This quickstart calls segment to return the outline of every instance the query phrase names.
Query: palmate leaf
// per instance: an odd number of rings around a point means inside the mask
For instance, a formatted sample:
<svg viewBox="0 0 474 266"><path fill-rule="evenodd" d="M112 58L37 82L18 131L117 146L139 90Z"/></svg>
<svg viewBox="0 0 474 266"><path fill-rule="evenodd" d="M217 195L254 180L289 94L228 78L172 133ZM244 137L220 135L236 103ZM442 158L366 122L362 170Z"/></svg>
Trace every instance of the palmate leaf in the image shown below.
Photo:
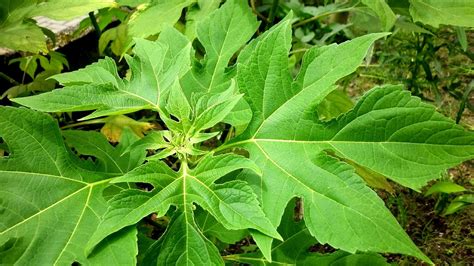
<svg viewBox="0 0 474 266"><path fill-rule="evenodd" d="M180 34L177 30L167 27L161 32L157 43L137 38L134 50L135 57L126 57L132 73L130 81L126 79L122 79L118 76L116 66L112 59L108 58L102 60L83 69L69 73L60 74L53 77L66 87L36 96L12 99L14 101L37 110L49 112L60 112L98 110L83 119L88 119L100 116L129 113L142 109L149 109L160 110L172 86L178 80L186 96L190 101L192 94L202 95L208 93L221 93L227 90L231 85L231 79L235 71L226 72L226 69L233 55L248 41L255 31L258 24L249 7L242 1L231 0L225 3L221 8L199 23L196 30L198 38L206 50L205 59L199 64L195 64L189 72L190 65L191 44L184 35ZM225 117L224 121L238 127L239 134L251 118L251 111L245 101L241 100L234 107L235 111Z"/></svg>
<svg viewBox="0 0 474 266"><path fill-rule="evenodd" d="M97 110L83 119L88 119L102 116L128 113L143 109L149 109L160 110L172 84L186 72L190 65L190 52L191 46L187 39L176 30L168 27L160 36L158 41L154 42L141 39L137 39L133 57L127 56L126 58L131 70L132 75L130 80L119 78L115 63L111 58L106 58L83 69L53 76L66 87L36 96L12 99L14 101L40 111L59 112Z"/></svg>
<svg viewBox="0 0 474 266"><path fill-rule="evenodd" d="M181 82L185 93L189 98L193 93L207 93L222 92L228 88L230 80L235 74L232 67L228 69L229 63L234 55L252 36L255 32L259 24L245 1L235 0L231 0L225 2L220 8L198 23L196 27L196 32L197 38L204 48L206 52L204 59L200 62L194 62L192 69L184 77ZM226 117L224 121L236 127L237 133L241 133L250 119L252 114L250 109L244 100L240 100L235 107L233 112ZM207 3L206 7L212 8L213 3Z"/></svg>
<svg viewBox="0 0 474 266"><path fill-rule="evenodd" d="M200 65L195 65L189 73L184 77L183 83L183 87L188 97L193 92L219 92L228 87L225 82L229 82L231 77L225 71L232 57L252 36L255 32L259 24L245 1L235 0L231 0L222 5L223 6L214 12L206 19L201 21L196 28L197 38L205 49L206 53L204 60Z"/></svg>
<svg viewBox="0 0 474 266"><path fill-rule="evenodd" d="M221 0L197 0L195 4L188 8L186 15L185 34L188 38L188 39L192 41L196 38L196 30L197 24L201 21L205 19L214 11L219 7Z"/></svg>
<svg viewBox="0 0 474 266"><path fill-rule="evenodd" d="M123 263L135 263L134 255L137 251L135 234L133 228L120 231L125 236L119 239L109 238L105 241L110 245L104 248L99 248L97 253L90 260L86 259L84 248L89 238L99 223L101 215L106 211L107 205L102 196L102 192L109 181L103 174L86 170L80 160L71 154L65 146L57 124L50 116L30 110L7 107L0 107L0 135L7 144L10 152L9 156L0 159L0 246L0 264L28 264L37 265L70 264L76 261L86 265L95 262L105 263L102 259L114 255ZM125 251L120 251L123 245L129 248Z"/></svg>
<svg viewBox="0 0 474 266"><path fill-rule="evenodd" d="M284 239L284 241L274 241L271 251L272 255L272 262L267 261L261 252L239 254L235 254L224 256L224 260L234 261L256 265L334 265L361 265L359 266L371 265L384 266L389 265L381 255L374 253L368 253L352 254L342 251L338 251L328 254L321 254L309 251L316 242L309 232L303 221L294 221L294 212L295 200L292 200L286 209L278 230Z"/></svg>
<svg viewBox="0 0 474 266"><path fill-rule="evenodd" d="M67 130L62 133L65 138L67 144L75 149L79 154L84 155L93 156L97 158L94 169L111 175L122 175L144 163L146 153L145 149L136 149L126 150L133 143L138 140L138 137L133 134L128 128L122 136L120 143L115 148L109 143L104 135L98 132L74 130Z"/></svg>
<svg viewBox="0 0 474 266"><path fill-rule="evenodd" d="M362 61L370 45L385 34L367 35L342 44L310 49L304 58L302 70L294 82L288 71L288 52L291 40L291 30L289 21L285 20L249 44L241 53L238 60L238 84L254 114L248 130L226 147L241 146L249 150L251 159L259 165L263 173L261 177L249 173L242 178L250 183L261 200L263 209L274 225L278 226L284 209L290 199L296 196L302 197L304 204L304 219L310 232L319 241L350 252L359 251L389 252L408 254L429 262L428 258L419 251L374 192L369 189L350 166L326 154L328 150L408 187L418 189L429 181L438 177L441 171L474 156L474 136L466 132L450 120L435 112L434 108L411 96L399 86L391 86L375 89L363 97L353 110L336 120L325 122L315 121L312 110L334 87L334 83L342 77L354 71ZM254 235L257 242L266 243L267 250L262 251L268 258L271 239Z"/></svg>
<svg viewBox="0 0 474 266"><path fill-rule="evenodd" d="M128 23L128 33L134 37L148 37L148 36L160 33L166 26L173 26L179 19L184 8L194 3L197 0L151 0L140 8L131 17Z"/></svg>
<svg viewBox="0 0 474 266"><path fill-rule="evenodd" d="M110 207L101 224L89 243L88 247L92 248L104 238L126 226L134 224L146 216L154 212L159 216L166 215L171 205L178 207L173 220L166 233L152 249L158 264L163 265L177 261L198 264L206 263L223 264L217 249L203 235L196 223L193 216L194 202L208 212L227 229L234 230L252 228L270 237L282 239L262 212L256 197L251 188L244 181L232 181L220 184L214 184L219 178L233 171L245 168L259 172L254 163L243 157L231 154L214 156L206 156L194 169L188 169L186 165L182 165L180 172L175 172L162 162L150 162L121 177L117 178L112 182L134 182L149 183L153 185L154 191L146 192L138 190L126 190L115 197L109 202Z"/></svg>

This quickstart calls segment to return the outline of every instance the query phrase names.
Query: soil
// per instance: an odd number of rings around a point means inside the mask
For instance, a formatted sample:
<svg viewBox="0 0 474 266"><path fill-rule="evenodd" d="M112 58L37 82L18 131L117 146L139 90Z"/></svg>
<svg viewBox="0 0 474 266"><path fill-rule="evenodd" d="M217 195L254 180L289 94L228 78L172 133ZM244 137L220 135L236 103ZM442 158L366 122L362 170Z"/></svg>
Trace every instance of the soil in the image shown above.
<svg viewBox="0 0 474 266"><path fill-rule="evenodd" d="M378 191L379 196L385 201L387 206L417 246L437 265L474 265L474 224L472 218L474 215L474 205L468 206L464 209L451 215L443 216L435 210L436 203L440 199L439 195L424 196L424 194L400 186L394 185L396 192L394 196L382 191ZM468 181L472 180L474 161L469 161L449 171L449 176L452 181L472 191L472 184ZM397 262L403 265L424 265L424 264L410 257L394 255L386 255L387 261ZM457 195L450 195L447 200L451 200ZM430 185L429 185L421 192L425 192Z"/></svg>

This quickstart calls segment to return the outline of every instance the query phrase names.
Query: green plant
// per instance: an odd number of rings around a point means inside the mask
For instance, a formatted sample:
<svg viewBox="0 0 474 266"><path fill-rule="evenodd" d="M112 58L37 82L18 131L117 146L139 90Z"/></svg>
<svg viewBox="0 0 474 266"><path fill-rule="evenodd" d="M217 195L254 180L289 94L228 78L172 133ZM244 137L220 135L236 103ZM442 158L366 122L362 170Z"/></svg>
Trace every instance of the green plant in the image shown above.
<svg viewBox="0 0 474 266"><path fill-rule="evenodd" d="M400 31L387 38L374 52L373 57L377 59L377 64L362 70L361 75L371 78L375 82L403 83L413 94L434 103L439 108L454 100L459 101L459 109L456 116L455 111L450 112L445 107L441 109L455 119L458 124L465 109L473 110L468 100L472 91L469 81L472 74L471 60L469 54L463 51L457 43L450 41L455 38L454 29L447 27L429 33L416 33Z"/></svg>
<svg viewBox="0 0 474 266"><path fill-rule="evenodd" d="M117 7L103 9L96 15L98 22L96 29L101 32L99 42L99 52L102 54L107 50L110 43L110 52L118 56L122 56L134 45L133 38L154 38L167 26L177 25L181 30L192 42L196 37L196 25L210 13L218 8L221 0L116 0ZM80 32L85 28L93 24L88 17L81 23ZM119 25L107 28L108 25L116 20L120 22ZM180 20L183 10L186 10L185 16Z"/></svg>
<svg viewBox="0 0 474 266"><path fill-rule="evenodd" d="M432 185L425 193L425 196L433 195L438 194L437 200L436 204L434 208L436 213L444 215L448 215L453 214L465 208L474 203L474 196L471 191L466 191L466 188L451 181L441 180ZM452 197L453 195L461 193L459 192L464 192L463 194Z"/></svg>
<svg viewBox="0 0 474 266"><path fill-rule="evenodd" d="M465 107L472 109L466 100L470 93L470 86L466 80L470 78L472 71L469 63L474 57L468 49L468 40L465 32L474 26L471 12L474 8L473 2L467 1L438 1L434 0L382 1L361 1L365 6L358 6L352 10L348 21L353 24L347 36L355 36L365 33L391 29L393 33L375 55L379 60L380 67L373 67L370 76L386 82L403 82L413 94L433 102L439 107L446 101L440 87L461 103L455 122L459 122ZM456 35L457 42L452 41ZM439 25L450 25L441 27Z"/></svg>
<svg viewBox="0 0 474 266"><path fill-rule="evenodd" d="M106 7L110 7L114 4L114 0L78 0L74 1L60 0L47 1L41 0L0 0L0 47L6 47L15 50L36 53L42 52L47 54L48 50L45 35L52 35L49 30L39 27L33 17L41 16L45 16L52 19L61 20L66 20L86 14L90 11Z"/></svg>
<svg viewBox="0 0 474 266"><path fill-rule="evenodd" d="M13 79L9 81L15 85L8 89L0 96L1 100L6 97L13 98L20 96L26 96L34 92L43 91L52 91L56 86L56 82L53 80L48 78L54 75L61 73L64 67L69 67L68 61L66 59L61 53L50 51L47 56L44 56L39 54L31 55L13 59L9 61L10 65L14 63L19 63L19 67L23 72L22 81L18 82ZM42 69L39 73L38 71L38 62ZM31 78L31 82L27 82L27 75Z"/></svg>
<svg viewBox="0 0 474 266"><path fill-rule="evenodd" d="M377 23L383 30L388 31L397 23L397 14L410 19L414 22L418 22L438 28L440 24L464 27L474 27L474 16L472 11L474 8L474 3L470 1L458 0L447 0L445 1L435 0L361 0L362 4L368 8L366 10L361 9L366 15L378 17L379 22ZM398 23L399 25L403 26L403 23ZM415 27L411 26L412 30Z"/></svg>
<svg viewBox="0 0 474 266"><path fill-rule="evenodd" d="M378 197L342 158L417 191L447 168L474 157L474 136L398 86L389 85L375 88L364 96L351 110L330 121L321 121L315 108L334 90L336 81L356 70L372 44L387 33L370 34L342 44L311 48L305 53L301 69L296 78L290 75L288 57L291 46L291 15L245 46L232 66L234 55L248 42L258 27L258 21L243 1L233 0L226 3L197 25L197 38L207 53L203 60L194 59L190 40L170 26L163 29L157 41L135 39L134 56L125 56L131 71L130 77L120 78L113 60L108 57L77 71L53 76L64 88L34 96L12 99L17 103L44 112L94 111L81 120L146 110L157 112L165 129L152 131L140 139L126 129L115 148L100 133L84 131L60 131L55 121L47 114L23 108L0 107L0 133L8 156L0 158L2 223L0 234L1 263L17 263L60 264L69 264L76 261L82 264L132 264L138 262L145 264L224 264L223 259L264 264L272 260L276 263L329 262L334 261L384 264L383 258L373 252L401 253L431 262L413 243ZM219 248L250 235L258 247L254 253L221 257ZM308 253L309 246L316 241L344 250L325 256ZM294 197L299 198L301 222L295 223L291 214L283 214ZM296 238L301 245L297 250L288 249Z"/></svg>

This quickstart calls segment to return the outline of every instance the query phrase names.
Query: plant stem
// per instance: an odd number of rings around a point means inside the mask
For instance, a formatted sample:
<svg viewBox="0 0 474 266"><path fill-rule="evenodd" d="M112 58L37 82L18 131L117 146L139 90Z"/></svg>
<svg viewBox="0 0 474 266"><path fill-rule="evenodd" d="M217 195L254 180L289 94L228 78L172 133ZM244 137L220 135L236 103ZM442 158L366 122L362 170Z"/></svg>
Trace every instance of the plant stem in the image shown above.
<svg viewBox="0 0 474 266"><path fill-rule="evenodd" d="M32 60L36 60L37 59L33 56L29 56L32 57L27 59L27 63L24 71L23 72L21 84L24 84L26 76L26 72L29 66L32 61ZM33 78L34 80L34 77Z"/></svg>
<svg viewBox="0 0 474 266"><path fill-rule="evenodd" d="M386 78L382 76L375 75L369 74L361 74L358 76L363 77L371 78L381 80L386 80Z"/></svg>
<svg viewBox="0 0 474 266"><path fill-rule="evenodd" d="M320 14L307 19L306 19L294 24L292 28L296 28L306 24L312 22L321 18L329 15L338 13L345 12L352 10L352 7L348 8L333 11L325 13Z"/></svg>
<svg viewBox="0 0 474 266"><path fill-rule="evenodd" d="M290 55L297 53L304 52L305 52L310 49L306 48L301 48L303 49L298 49L290 51L289 54Z"/></svg>
<svg viewBox="0 0 474 266"><path fill-rule="evenodd" d="M63 126L61 129L66 129L78 126L94 124L99 124L108 122L107 121L106 119L100 118L101 119L97 119L86 121L76 123Z"/></svg>
<svg viewBox="0 0 474 266"><path fill-rule="evenodd" d="M461 100L459 109L458 110L456 117L456 122L458 125L462 117L462 113L463 113L466 106L466 104L467 100L468 102L469 96L474 89L474 81L470 81L472 82L468 85L468 87L465 91Z"/></svg>
<svg viewBox="0 0 474 266"><path fill-rule="evenodd" d="M101 31L96 19L95 14L94 16L94 12L89 12L88 14L92 24L95 30L98 37L100 38L101 34Z"/></svg>
<svg viewBox="0 0 474 266"><path fill-rule="evenodd" d="M253 12L264 21L267 22L268 22L268 19L260 13L258 11L256 7L256 5L255 0L250 0L250 4Z"/></svg>
<svg viewBox="0 0 474 266"><path fill-rule="evenodd" d="M19 85L19 83L15 80L6 74L2 72L0 72L0 77L6 80L12 84L17 85Z"/></svg>
<svg viewBox="0 0 474 266"><path fill-rule="evenodd" d="M273 2L270 11L267 26L268 29L272 24L275 18L277 7L278 9L279 0L273 0Z"/></svg>

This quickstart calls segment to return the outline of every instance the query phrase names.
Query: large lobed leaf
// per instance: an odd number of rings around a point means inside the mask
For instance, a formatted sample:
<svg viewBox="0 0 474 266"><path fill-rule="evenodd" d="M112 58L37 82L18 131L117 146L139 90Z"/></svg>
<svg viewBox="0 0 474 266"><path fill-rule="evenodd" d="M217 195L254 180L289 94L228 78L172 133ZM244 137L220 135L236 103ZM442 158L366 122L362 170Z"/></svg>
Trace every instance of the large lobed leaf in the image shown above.
<svg viewBox="0 0 474 266"><path fill-rule="evenodd" d="M186 13L185 35L191 40L194 40L196 36L196 29L199 22L207 18L214 10L218 9L221 0L197 0L193 6L189 7Z"/></svg>
<svg viewBox="0 0 474 266"><path fill-rule="evenodd" d="M288 52L291 40L290 22L285 20L249 44L239 56L237 81L254 114L248 130L233 141L230 146L240 145L250 151L250 158L264 171L262 177L251 174L244 175L243 179L250 183L261 200L265 212L275 226L279 224L284 209L290 199L297 196L303 198L305 219L309 232L319 241L350 252L359 251L391 252L412 255L429 262L428 258L419 251L374 192L370 190L350 166L328 155L328 150L408 187L418 189L429 181L438 177L442 171L474 156L474 136L436 112L434 108L411 96L399 86L389 86L375 89L363 97L353 110L336 120L325 122L316 121L312 109L334 89L334 82L355 70L374 41L386 34L367 35L342 44L310 49L304 58L302 70L294 82L288 71ZM268 259L270 252L270 239L255 235L257 242L266 243L267 250L262 250Z"/></svg>
<svg viewBox="0 0 474 266"><path fill-rule="evenodd" d="M230 81L230 77L225 71L231 58L252 36L255 32L259 24L245 1L232 0L226 2L221 8L199 23L196 30L197 38L203 46L206 52L205 57L201 65L194 65L191 71L184 77L183 86L188 96L193 92L219 92L226 88L226 83Z"/></svg>
<svg viewBox="0 0 474 266"><path fill-rule="evenodd" d="M175 172L162 162L150 162L114 180L113 183L126 182L133 182L150 183L155 188L150 193L138 190L125 190L111 200L110 207L98 229L92 237L88 245L90 250L107 236L129 225L133 225L149 214L156 212L159 217L166 214L172 205L177 207L176 213L166 232L152 248L153 260L157 260L158 265L167 265L171 262L177 261L198 264L208 263L223 264L217 249L210 241L206 239L195 221L193 213L195 203L208 212L227 229L234 230L253 228L272 238L281 238L264 214L260 207L256 197L251 188L244 181L232 181L221 184L214 184L219 179L226 174L239 169L245 168L258 171L254 163L243 157L230 154L215 156L206 156L194 169L189 169L184 164L179 172Z"/></svg>
<svg viewBox="0 0 474 266"><path fill-rule="evenodd" d="M195 63L191 69L191 44L186 37L171 27L165 27L157 42L153 42L136 38L133 57L126 57L131 70L131 80L120 78L117 73L117 68L112 59L106 58L83 69L69 73L60 74L53 77L66 87L36 96L12 99L14 101L37 110L49 112L60 112L97 110L83 119L88 119L102 116L128 113L143 109L161 110L173 84L178 81L188 99L194 98L198 99L206 93L208 98L215 93L222 93L232 86L231 79L236 71L226 71L232 57L251 37L257 28L258 24L249 7L242 1L233 0L227 2L207 18L200 21L196 28L197 37L207 52L201 64ZM225 117L224 121L238 127L238 132L242 131L250 119L251 111L245 101L240 100L236 104L232 113Z"/></svg>
<svg viewBox="0 0 474 266"><path fill-rule="evenodd" d="M148 37L148 36L160 33L165 27L173 26L179 19L184 8L195 2L197 0L150 0L147 4L143 5L132 15L128 23L128 33L134 37Z"/></svg>
<svg viewBox="0 0 474 266"><path fill-rule="evenodd" d="M115 63L111 58L102 59L98 62L79 70L54 76L65 87L54 91L35 96L14 99L14 101L40 111L59 112L97 110L84 119L101 116L128 113L143 109L149 109L160 110L172 84L188 70L190 63L190 54L191 44L176 29L168 28L161 34L159 41L154 42L137 38L133 57L127 56L126 58L131 70L131 79L121 79L118 75Z"/></svg>
<svg viewBox="0 0 474 266"><path fill-rule="evenodd" d="M274 241L271 249L272 259L271 263L267 261L261 252L257 252L240 254L235 254L224 256L224 260L234 261L256 265L348 265L358 265L362 266L369 265L385 266L389 265L381 255L374 253L366 253L352 254L342 251L338 251L328 254L321 254L309 251L315 243L314 239L309 232L303 221L295 221L295 216L294 208L296 201L293 199L286 209L278 230L284 239L284 241Z"/></svg>
<svg viewBox="0 0 474 266"><path fill-rule="evenodd" d="M0 159L0 251L0 264L52 265L57 264L70 264L77 261L83 264L106 262L111 256L115 256L121 263L134 263L137 251L136 242L136 232L133 228L120 231L122 238L107 238L107 248L99 248L97 253L87 260L84 247L99 223L100 217L106 210L106 202L101 195L109 180L104 175L85 169L86 165L68 151L64 144L57 124L50 116L30 110L7 107L0 107L0 135L8 146L9 156Z"/></svg>
<svg viewBox="0 0 474 266"><path fill-rule="evenodd" d="M144 149L139 149L125 150L139 138L127 129L122 136L118 145L114 147L110 144L105 136L98 132L74 130L68 130L63 132L66 142L69 146L74 148L80 155L93 156L97 158L93 168L97 171L103 172L112 175L122 175L138 166L144 162L146 153Z"/></svg>

